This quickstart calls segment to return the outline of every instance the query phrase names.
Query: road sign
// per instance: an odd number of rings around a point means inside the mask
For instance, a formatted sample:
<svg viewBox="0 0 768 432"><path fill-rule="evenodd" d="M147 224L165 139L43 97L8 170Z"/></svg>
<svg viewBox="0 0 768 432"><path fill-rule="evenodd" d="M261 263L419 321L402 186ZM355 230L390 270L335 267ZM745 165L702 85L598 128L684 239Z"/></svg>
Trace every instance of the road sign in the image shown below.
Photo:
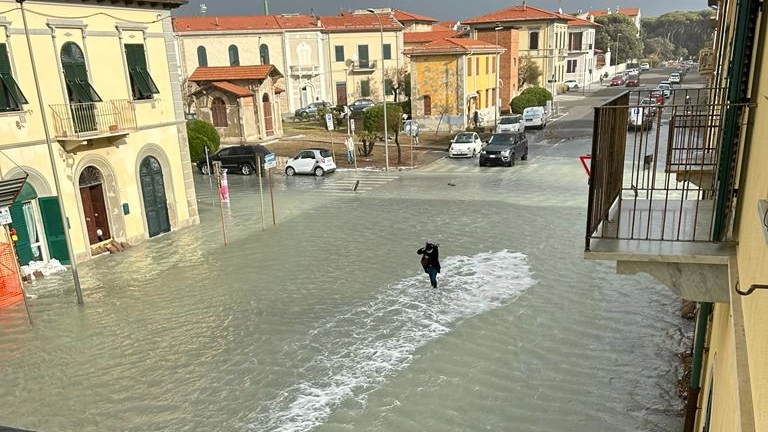
<svg viewBox="0 0 768 432"><path fill-rule="evenodd" d="M326 113L325 115L325 119L328 131L333 130L334 130L333 119L333 117L331 113Z"/></svg>
<svg viewBox="0 0 768 432"><path fill-rule="evenodd" d="M352 133L356 132L355 131L355 121L354 119L350 119L350 128Z"/></svg>
<svg viewBox="0 0 768 432"><path fill-rule="evenodd" d="M273 153L269 153L264 156L264 167L267 169L276 167L276 155Z"/></svg>
<svg viewBox="0 0 768 432"><path fill-rule="evenodd" d="M10 208L7 206L2 206L4 207L0 207L0 225L6 225L12 223Z"/></svg>

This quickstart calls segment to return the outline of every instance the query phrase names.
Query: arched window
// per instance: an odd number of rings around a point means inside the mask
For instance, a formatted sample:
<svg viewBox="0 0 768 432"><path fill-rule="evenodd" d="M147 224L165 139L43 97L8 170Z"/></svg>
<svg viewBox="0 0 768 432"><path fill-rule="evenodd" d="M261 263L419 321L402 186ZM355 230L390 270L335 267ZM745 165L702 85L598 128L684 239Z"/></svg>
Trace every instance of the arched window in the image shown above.
<svg viewBox="0 0 768 432"><path fill-rule="evenodd" d="M211 106L212 120L214 126L219 127L228 127L227 114L227 110L225 101L221 97L217 97L212 100Z"/></svg>
<svg viewBox="0 0 768 432"><path fill-rule="evenodd" d="M228 50L229 54L229 60L230 66L238 66L240 65L239 56L239 51L237 46L233 44L229 46Z"/></svg>
<svg viewBox="0 0 768 432"><path fill-rule="evenodd" d="M207 52L205 47L201 45L202 46L198 46L197 51L198 62L198 66L203 67L207 67L208 65Z"/></svg>
<svg viewBox="0 0 768 432"><path fill-rule="evenodd" d="M265 44L261 44L260 49L260 62L262 65L266 64L270 64L269 49L267 45Z"/></svg>
<svg viewBox="0 0 768 432"><path fill-rule="evenodd" d="M427 95L424 95L423 98L424 111L424 115L431 115L431 96Z"/></svg>

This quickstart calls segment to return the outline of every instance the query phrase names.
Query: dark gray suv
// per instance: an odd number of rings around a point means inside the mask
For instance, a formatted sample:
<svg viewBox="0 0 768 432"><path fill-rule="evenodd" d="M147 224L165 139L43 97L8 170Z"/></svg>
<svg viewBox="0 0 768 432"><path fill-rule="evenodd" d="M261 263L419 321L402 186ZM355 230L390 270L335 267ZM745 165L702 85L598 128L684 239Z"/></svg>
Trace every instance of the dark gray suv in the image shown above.
<svg viewBox="0 0 768 432"><path fill-rule="evenodd" d="M239 145L235 146L222 147L216 152L208 157L211 163L215 161L221 162L221 166L231 172L235 171L245 175L251 175L257 170L257 166L261 165L262 176L265 171L263 167L264 156L270 152L267 148L261 145ZM196 163L198 170L204 174L209 174L214 170L206 162L206 157L202 156Z"/></svg>
<svg viewBox="0 0 768 432"><path fill-rule="evenodd" d="M481 150L479 158L479 166L498 165L513 166L518 158L523 161L528 159L528 141L526 135L521 132L514 132L512 133L501 133L493 134L487 142L487 145Z"/></svg>

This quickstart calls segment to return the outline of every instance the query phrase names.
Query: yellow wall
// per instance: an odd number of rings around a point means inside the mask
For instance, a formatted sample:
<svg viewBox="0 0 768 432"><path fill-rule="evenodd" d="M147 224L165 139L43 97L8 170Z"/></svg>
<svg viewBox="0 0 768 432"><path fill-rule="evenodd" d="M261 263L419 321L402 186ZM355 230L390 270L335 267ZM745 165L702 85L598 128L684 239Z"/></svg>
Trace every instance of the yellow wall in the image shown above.
<svg viewBox="0 0 768 432"><path fill-rule="evenodd" d="M443 114L460 114L460 108L461 92L464 82L463 70L458 63L463 60L464 56L448 55L432 55L430 56L415 56L411 58L412 76L412 87L417 87L418 91L415 96L412 90L412 111L415 119L418 113L423 114L423 95L429 95L431 99L432 116Z"/></svg>
<svg viewBox="0 0 768 432"><path fill-rule="evenodd" d="M731 318L729 305L715 303L712 316L707 356L702 368L703 372L699 400L700 408L696 430L702 430L706 413L706 408L709 402L709 393L710 385L714 386L711 414L710 431L738 431L738 389L736 379L736 370L733 331L733 322Z"/></svg>
<svg viewBox="0 0 768 432"><path fill-rule="evenodd" d="M542 74L538 84L545 87L549 78L554 75L556 82L562 82L564 78L567 55L566 51L567 43L567 25L563 23L557 23L550 21L534 21L521 23L519 33L519 58L528 57L539 65ZM539 34L538 49L529 49L530 33L537 30Z"/></svg>
<svg viewBox="0 0 768 432"><path fill-rule="evenodd" d="M57 195L44 131L42 114L46 116L51 133L54 158L61 185L61 197L71 226L70 235L75 255L80 259L90 258L90 253L78 183L79 175L89 164L97 167L104 176L105 198L112 238L133 243L142 241L148 234L141 193L137 180L139 165L146 156L154 156L162 166L171 229L197 223L198 217L185 130L176 78L175 53L168 53L166 35L170 35L168 11L76 5L25 3L44 106L39 105L20 9L5 12L0 21L10 21L11 38L5 38L15 77L29 103L23 106L23 111L0 113L0 147L9 158L0 158L0 175L12 175L22 169L31 174L29 180L40 196ZM91 83L106 105L115 100L128 100L135 113L137 129L120 140L90 140L70 152L55 138L55 119L50 105L67 104L67 94L58 58L61 46L68 41L76 42L83 51ZM124 43L144 43L150 73L159 90L152 100L133 101L122 48ZM3 1L5 11L18 5L14 2ZM130 214L124 215L122 211L122 203L128 203ZM123 30L121 39L116 27L118 23Z"/></svg>

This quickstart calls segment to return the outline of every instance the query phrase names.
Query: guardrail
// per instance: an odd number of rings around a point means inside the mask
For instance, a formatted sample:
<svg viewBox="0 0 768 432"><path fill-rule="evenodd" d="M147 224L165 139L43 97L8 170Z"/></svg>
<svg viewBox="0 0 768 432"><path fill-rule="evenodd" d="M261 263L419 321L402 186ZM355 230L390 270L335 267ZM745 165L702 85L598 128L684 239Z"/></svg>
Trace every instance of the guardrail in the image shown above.
<svg viewBox="0 0 768 432"><path fill-rule="evenodd" d="M125 133L137 129L136 118L132 101L125 99L100 101L99 102L64 104L54 104L50 106L53 116L54 131L57 138L68 138L79 139L97 135L109 135Z"/></svg>

